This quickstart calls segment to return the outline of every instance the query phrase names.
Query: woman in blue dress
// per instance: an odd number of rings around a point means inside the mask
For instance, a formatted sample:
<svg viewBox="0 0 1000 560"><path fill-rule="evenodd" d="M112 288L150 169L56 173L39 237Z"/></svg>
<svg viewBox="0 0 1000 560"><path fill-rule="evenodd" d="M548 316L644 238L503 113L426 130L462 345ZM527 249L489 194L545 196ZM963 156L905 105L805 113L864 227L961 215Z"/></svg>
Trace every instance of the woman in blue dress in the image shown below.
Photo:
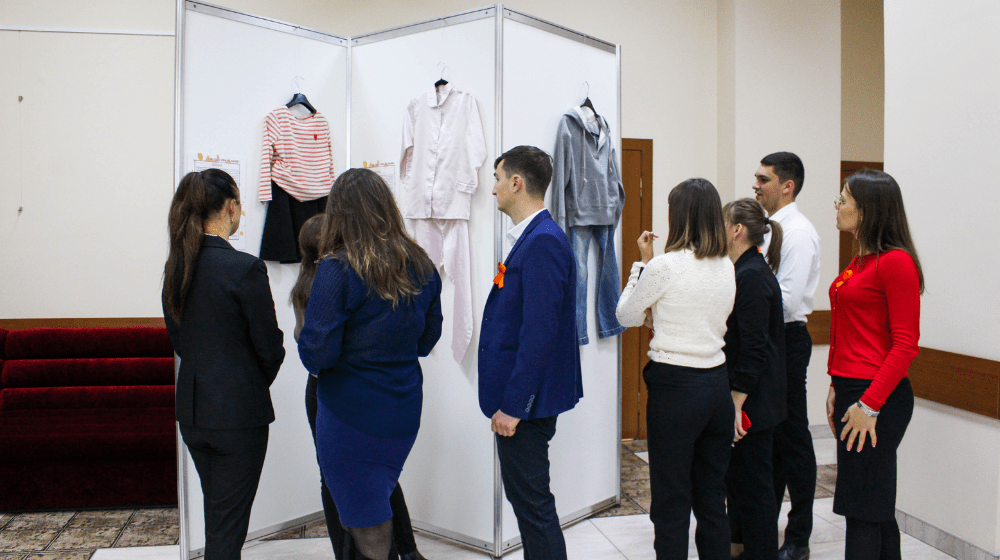
<svg viewBox="0 0 1000 560"><path fill-rule="evenodd" d="M416 438L422 406L422 372L417 358L427 356L441 335L440 277L426 253L407 233L391 192L382 179L368 169L350 169L338 177L330 192L320 246L323 257L317 270L298 343L300 358L310 373L318 375L317 448L323 473L345 528L364 557L374 560L386 559L391 546L392 514L389 499Z"/></svg>

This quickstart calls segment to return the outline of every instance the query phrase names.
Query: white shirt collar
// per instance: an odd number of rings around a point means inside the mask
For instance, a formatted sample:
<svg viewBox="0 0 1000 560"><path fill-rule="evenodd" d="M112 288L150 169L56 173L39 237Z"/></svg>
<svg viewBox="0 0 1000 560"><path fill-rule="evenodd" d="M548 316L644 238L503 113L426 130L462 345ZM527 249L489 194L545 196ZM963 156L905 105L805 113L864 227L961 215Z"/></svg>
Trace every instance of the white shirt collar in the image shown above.
<svg viewBox="0 0 1000 560"><path fill-rule="evenodd" d="M507 233L507 238L510 244L511 250L533 219L546 208L542 208L528 216L518 224L510 228Z"/></svg>
<svg viewBox="0 0 1000 560"><path fill-rule="evenodd" d="M780 222L784 218L788 216L797 212L797 203L794 201L776 211L773 215L769 216L770 219Z"/></svg>
<svg viewBox="0 0 1000 560"><path fill-rule="evenodd" d="M441 86L437 87L432 91L427 93L427 102L430 107L439 107L443 105L454 88L451 84L446 84Z"/></svg>

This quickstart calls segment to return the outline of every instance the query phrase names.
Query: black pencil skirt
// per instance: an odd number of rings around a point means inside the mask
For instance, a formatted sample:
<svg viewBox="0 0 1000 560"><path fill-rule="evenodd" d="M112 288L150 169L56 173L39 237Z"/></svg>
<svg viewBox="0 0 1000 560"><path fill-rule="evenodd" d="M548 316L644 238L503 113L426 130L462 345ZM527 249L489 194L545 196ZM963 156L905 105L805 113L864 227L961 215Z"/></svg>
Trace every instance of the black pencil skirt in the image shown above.
<svg viewBox="0 0 1000 560"><path fill-rule="evenodd" d="M839 439L844 427L843 417L848 407L858 401L872 381L833 376L835 395L834 418L838 436L837 453L838 464L837 481L833 509L834 513L848 517L871 522L891 521L895 516L897 477L897 450L912 416L914 405L914 396L909 379L904 377L893 391L880 411L875 428L877 446L873 447L867 439L862 452L857 452L857 438L852 451L847 451L846 442Z"/></svg>

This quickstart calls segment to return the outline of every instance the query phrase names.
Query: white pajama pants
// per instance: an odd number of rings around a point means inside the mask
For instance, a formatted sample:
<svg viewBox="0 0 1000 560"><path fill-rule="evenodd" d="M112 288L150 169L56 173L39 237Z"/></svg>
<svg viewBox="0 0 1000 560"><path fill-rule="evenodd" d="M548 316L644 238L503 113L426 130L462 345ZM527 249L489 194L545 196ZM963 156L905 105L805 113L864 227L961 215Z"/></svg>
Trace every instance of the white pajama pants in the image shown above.
<svg viewBox="0 0 1000 560"><path fill-rule="evenodd" d="M438 270L449 278L454 286L452 351L456 362L462 362L472 338L473 330L473 318L468 220L456 219L431 219L414 220L414 236L417 243L423 247Z"/></svg>

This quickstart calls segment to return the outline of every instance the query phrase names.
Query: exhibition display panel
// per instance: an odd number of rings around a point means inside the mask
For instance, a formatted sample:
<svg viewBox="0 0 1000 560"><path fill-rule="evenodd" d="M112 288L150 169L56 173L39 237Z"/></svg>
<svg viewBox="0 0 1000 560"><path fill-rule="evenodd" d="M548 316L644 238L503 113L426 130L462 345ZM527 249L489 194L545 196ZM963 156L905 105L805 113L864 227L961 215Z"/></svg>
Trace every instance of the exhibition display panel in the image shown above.
<svg viewBox="0 0 1000 560"><path fill-rule="evenodd" d="M529 144L553 153L558 123L565 113L589 99L593 110L606 120L616 155L620 144L620 64L617 46L497 5L359 37L344 38L201 3L181 0L178 4L176 179L199 167L226 165L239 172L245 224L234 246L259 255L267 205L257 201L265 117L299 92L328 120L334 174L351 167L370 167L388 182L402 208L408 169L401 169L408 160L406 122L411 104L461 92L472 97L479 121L468 127L480 126L486 149L473 180L462 182L467 201L468 272L471 294L463 294L446 269L442 275L443 336L432 353L423 359L424 399L420 430L400 479L415 528L500 556L520 544L514 513L503 495L490 420L479 410L477 380L479 321L497 269L509 249L505 233L512 223L497 210L493 194L493 159L516 145ZM620 394L620 337L599 338L595 317L596 242L588 262L588 344L580 346L585 396L574 409L561 415L550 449L552 487L561 521L566 525L619 502ZM298 273L298 265L268 261L268 275L288 353L271 391L277 420L271 426L268 452L250 524L250 539L322 516L318 466L303 403L307 373L298 358L292 333L295 319L287 297ZM200 486L194 466L178 437L182 559L203 555L204 527ZM472 336L464 354L454 326L461 325L465 298L471 302ZM615 246L620 256L620 235L616 231ZM438 89L435 80L449 82Z"/></svg>

